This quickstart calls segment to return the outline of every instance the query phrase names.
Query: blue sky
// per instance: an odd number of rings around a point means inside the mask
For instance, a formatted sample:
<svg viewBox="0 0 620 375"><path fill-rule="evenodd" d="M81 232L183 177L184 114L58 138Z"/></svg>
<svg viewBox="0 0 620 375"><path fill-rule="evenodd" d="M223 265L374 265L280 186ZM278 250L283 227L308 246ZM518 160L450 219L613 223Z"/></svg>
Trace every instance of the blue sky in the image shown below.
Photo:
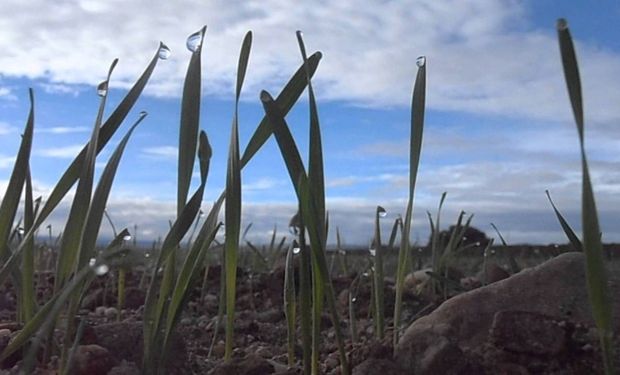
<svg viewBox="0 0 620 375"><path fill-rule="evenodd" d="M474 214L473 225L492 235L489 223L496 223L510 243L566 242L543 192L548 188L575 228L579 228L580 178L577 137L565 88L554 27L557 17L567 17L575 40L585 93L587 146L606 241L620 241L620 228L615 224L620 216L620 30L617 26L620 10L619 2L535 1L367 1L362 7L356 1L320 2L311 5L284 1L187 1L154 3L146 1L33 1L5 0L0 20L0 190L5 188L28 112L27 87L35 89L36 107L35 139L31 164L36 194L44 198L87 139L97 111L96 85L104 78L111 60L120 59L111 82L108 115L142 71L162 40L173 52L168 60L160 61L145 92L121 129L125 131L142 110L150 113L130 141L115 182L108 210L118 227L138 225L138 237L144 239L162 236L175 213L177 140L182 82L191 53L185 47L185 38L206 23L208 27L203 49L203 93L201 127L208 133L214 152L204 209L223 189L231 118L235 68L241 41L247 29L254 32L254 41L240 112L241 143L243 148L263 114L257 95L264 88L276 95L300 63L294 31L303 30L308 50L324 52L315 80L323 135L328 202L332 228L339 227L347 244L367 244L372 234L373 213L377 204L387 208L386 228L405 209L408 179L409 106L417 56L426 55L428 76L427 111L412 237L425 243L428 235L427 209L434 213L442 191L448 191L443 223L453 223L461 209ZM283 235L295 208L293 191L275 143L271 140L243 172L244 222L253 224L251 240L266 241L275 223ZM305 155L308 127L307 102L302 98L287 119ZM49 222L60 231L67 208L64 203ZM119 137L97 159L101 169Z"/></svg>

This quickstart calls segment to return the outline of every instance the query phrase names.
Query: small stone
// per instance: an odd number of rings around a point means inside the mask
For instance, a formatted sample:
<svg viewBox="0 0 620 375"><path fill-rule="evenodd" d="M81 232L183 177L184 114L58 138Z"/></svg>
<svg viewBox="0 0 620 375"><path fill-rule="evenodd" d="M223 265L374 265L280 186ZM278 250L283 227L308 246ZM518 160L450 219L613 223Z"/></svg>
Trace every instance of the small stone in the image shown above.
<svg viewBox="0 0 620 375"><path fill-rule="evenodd" d="M116 318L118 314L118 310L114 307L107 307L104 312L104 316L108 319L114 319Z"/></svg>
<svg viewBox="0 0 620 375"><path fill-rule="evenodd" d="M72 373L78 375L106 375L110 369L114 366L115 361L109 351L98 345L80 345L76 350L74 357L74 361L72 369Z"/></svg>

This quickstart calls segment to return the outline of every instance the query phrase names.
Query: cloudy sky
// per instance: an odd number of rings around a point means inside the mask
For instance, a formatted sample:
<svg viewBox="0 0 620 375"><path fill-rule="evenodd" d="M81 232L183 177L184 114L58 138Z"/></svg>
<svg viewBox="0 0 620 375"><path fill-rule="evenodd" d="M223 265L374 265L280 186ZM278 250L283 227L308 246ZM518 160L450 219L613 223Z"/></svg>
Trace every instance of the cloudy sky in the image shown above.
<svg viewBox="0 0 620 375"><path fill-rule="evenodd" d="M174 1L4 0L0 21L0 184L5 188L28 112L27 87L35 89L36 109L35 137L31 162L36 194L45 197L89 136L97 109L96 88L114 57L120 59L111 82L108 115L132 85L163 41L173 51L168 60L160 61L144 93L121 130L125 131L141 110L150 113L130 141L115 182L108 211L118 228L138 226L138 238L147 239L162 235L175 215L177 142L182 85L190 54L185 45L186 37L207 24L203 53L203 92L201 126L209 135L214 151L205 205L205 211L223 188L231 118L235 68L241 42L248 29L255 35L240 112L241 143L243 148L264 113L257 96L262 88L277 94L300 63L294 31L303 30L308 50L324 53L315 80L323 134L328 203L332 228L339 227L347 244L367 244L371 236L374 208L380 204L388 210L386 226L405 210L408 185L409 104L418 55L427 55L427 112L421 164L416 194L413 238L425 244L428 233L426 210L434 212L442 192L448 191L443 223L450 224L461 210L474 214L473 225L492 235L490 223L496 223L510 243L566 242L543 191L547 188L575 228L579 229L580 171L577 136L565 88L555 33L555 19L566 16L575 39L585 96L587 145L605 240L620 241L620 152L620 28L620 3L613 1L586 2L553 0L537 1L460 1L412 0L359 2L350 0L299 3L280 0ZM243 172L244 223L253 223L252 240L266 241L274 225L286 235L288 219L295 213L294 194L275 143L272 139ZM287 119L305 154L308 125L307 103L302 98ZM50 221L60 231L67 209L65 204ZM101 169L118 141L117 137L97 160Z"/></svg>

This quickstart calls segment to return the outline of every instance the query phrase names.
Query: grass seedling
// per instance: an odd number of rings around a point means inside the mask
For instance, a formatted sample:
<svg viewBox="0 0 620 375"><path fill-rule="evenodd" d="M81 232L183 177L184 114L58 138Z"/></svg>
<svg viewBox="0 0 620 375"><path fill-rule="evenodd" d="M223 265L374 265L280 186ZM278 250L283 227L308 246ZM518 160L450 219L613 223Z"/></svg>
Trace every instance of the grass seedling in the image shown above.
<svg viewBox="0 0 620 375"><path fill-rule="evenodd" d="M313 275L320 277L326 294L326 300L330 311L333 324L336 330L336 339L339 349L341 369L344 374L350 374L344 346L344 341L339 326L339 319L336 307L336 297L330 278L325 253L326 230L324 208L324 193L322 181L322 161L320 165L316 160L323 154L320 148L320 136L314 101L314 95L310 88L310 82L308 82L311 112L311 128L310 155L311 165L309 174L306 174L297 146L291 134L282 112L270 94L264 90L261 94L261 100L287 168L291 180L298 198L300 209L300 215L308 233L312 255ZM305 50L302 48L308 81L310 80L310 69L305 54ZM301 36L298 32L298 40L303 47ZM318 364L313 364L313 368L318 368ZM312 296L317 297L316 289ZM312 176L316 180L311 180L308 176ZM317 285L316 281L313 285Z"/></svg>
<svg viewBox="0 0 620 375"><path fill-rule="evenodd" d="M584 141L584 115L579 70L571 36L566 19L560 19L556 22L561 56L565 79L579 137L582 166L582 214L583 248L586 258L586 276L588 292L594 318L599 334L600 343L603 355L603 361L606 374L614 374L614 367L612 317L612 302L608 285L607 271L604 262L600 228L593 190L586 155ZM574 237L569 236L570 241L574 241Z"/></svg>
<svg viewBox="0 0 620 375"><path fill-rule="evenodd" d="M226 183L225 216L225 251L226 295L226 315L227 319L226 330L225 359L229 360L232 355L236 289L236 280L237 262L240 234L241 210L241 174L238 127L238 108L241 91L247 68L252 40L252 33L248 32L245 37L241 49L238 66L234 114L232 124Z"/></svg>
<svg viewBox="0 0 620 375"><path fill-rule="evenodd" d="M374 316L375 326L375 334L377 339L380 340L384 337L384 284L383 261L383 250L381 241L380 218L385 217L387 213L383 207L377 206L375 214L375 230L374 239L369 250L374 262L374 287L375 291L374 295L374 299L376 315Z"/></svg>
<svg viewBox="0 0 620 375"><path fill-rule="evenodd" d="M287 252L285 267L284 290L283 295L284 309L287 325L287 352L288 364L291 368L295 363L295 349L296 337L295 333L296 321L296 298L294 276L295 276L294 265L294 251L299 248L297 243L293 241Z"/></svg>
<svg viewBox="0 0 620 375"><path fill-rule="evenodd" d="M422 56L417 59L416 63L418 70L415 81L412 98L410 139L409 182L409 194L406 212L398 257L394 314L394 324L393 343L395 348L398 342L400 331L400 324L402 308L402 300L404 279L407 269L407 260L410 249L410 243L411 225L413 214L413 206L415 187L421 152L424 120L426 81L426 58Z"/></svg>

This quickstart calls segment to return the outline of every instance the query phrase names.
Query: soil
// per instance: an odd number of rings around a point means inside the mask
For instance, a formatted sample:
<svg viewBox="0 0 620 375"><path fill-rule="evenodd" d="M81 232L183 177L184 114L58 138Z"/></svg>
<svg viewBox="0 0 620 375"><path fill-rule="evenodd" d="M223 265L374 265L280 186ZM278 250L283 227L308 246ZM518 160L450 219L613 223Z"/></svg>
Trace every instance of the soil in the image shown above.
<svg viewBox="0 0 620 375"><path fill-rule="evenodd" d="M224 323L220 325L215 339L218 318L220 266L212 266L209 270L206 291L199 290L200 283L191 291L188 304L177 326L177 334L172 341L166 373L175 374L302 374L301 364L302 350L299 344L295 346L297 362L292 368L287 365L287 332L282 293L284 269L280 263L270 272L247 273L241 267L238 272L233 361L224 362ZM80 345L76 351L72 374L139 374L142 355L142 316L145 291L140 286L142 273L127 273L126 300L119 321L113 271L93 282L79 315L87 321ZM394 282L387 278L384 292L386 325L385 340L376 340L371 312L371 280L363 275L356 291L355 311L358 341L351 341L348 302L348 290L357 273L344 276L334 276L332 280L338 300L337 304L342 321L338 322L346 340L346 349L351 368L358 374L392 374L407 373L392 361L392 321L394 294ZM0 286L0 351L22 327L16 322L15 297L10 285ZM320 368L321 374L340 374L339 360L333 324L326 311L322 318ZM406 292L403 298L403 322L411 322L418 317L429 313L442 302L427 295ZM50 272L37 274L37 293L39 301L45 301L50 297L53 286L53 276ZM0 364L0 373L17 374L22 354L18 352ZM46 363L39 363L35 374L56 374L58 358L53 352ZM61 342L62 331L56 331L54 342ZM477 368L477 373L485 373L484 366ZM300 332L298 326L297 337L299 343Z"/></svg>

